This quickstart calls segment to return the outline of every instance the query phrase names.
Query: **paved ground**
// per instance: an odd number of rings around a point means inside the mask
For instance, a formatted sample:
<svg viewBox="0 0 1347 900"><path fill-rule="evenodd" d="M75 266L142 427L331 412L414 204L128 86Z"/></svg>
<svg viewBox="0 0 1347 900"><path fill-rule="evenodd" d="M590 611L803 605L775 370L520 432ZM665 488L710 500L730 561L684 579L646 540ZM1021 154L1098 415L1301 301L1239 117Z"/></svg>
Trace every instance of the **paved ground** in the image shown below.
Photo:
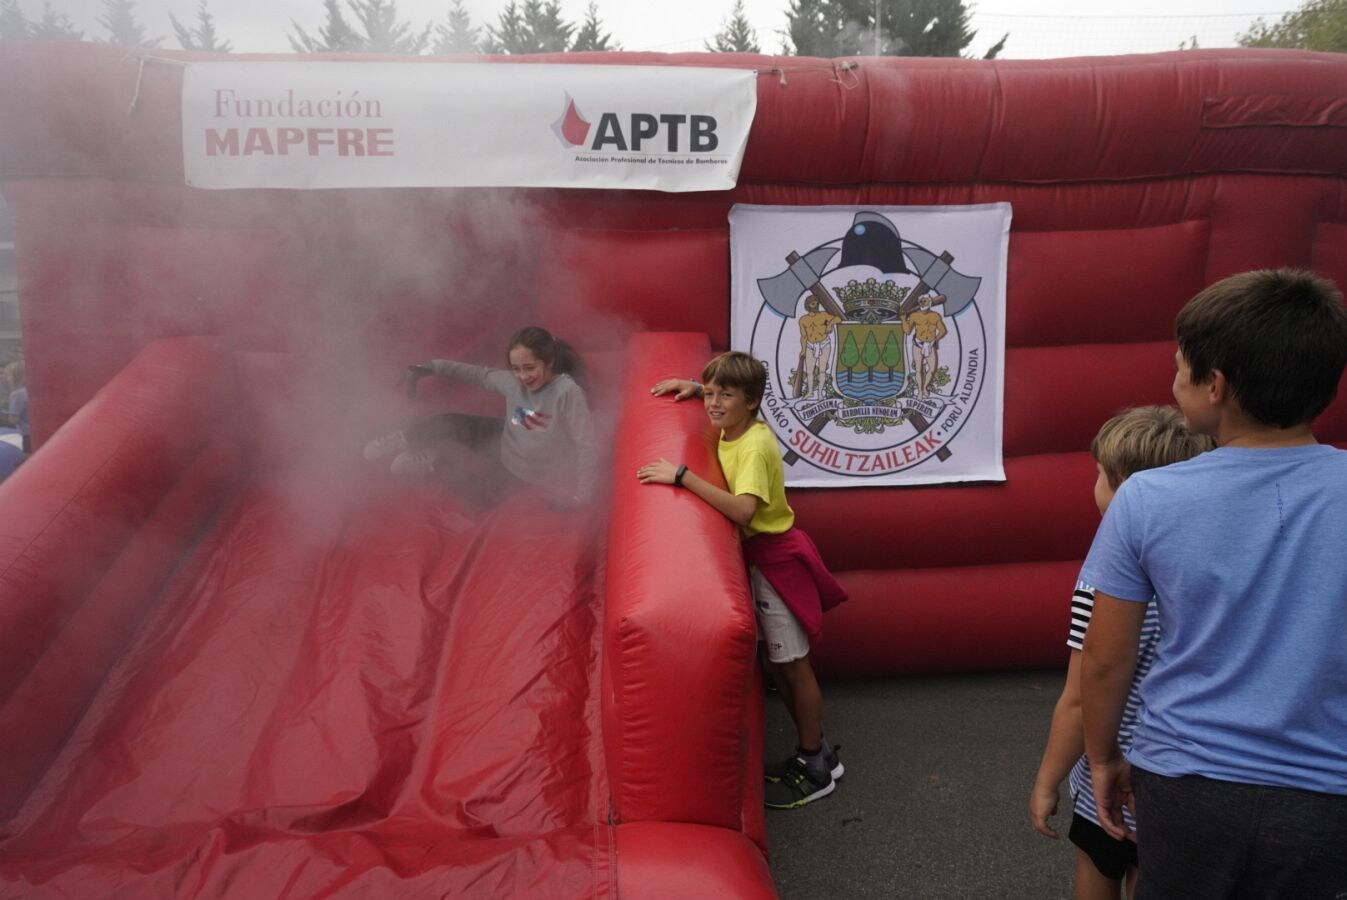
<svg viewBox="0 0 1347 900"><path fill-rule="evenodd" d="M1065 837L1053 842L1038 835L1027 822L1027 798L1064 673L1043 672L824 682L827 734L838 744L846 772L833 795L797 811L766 811L772 871L783 900L874 897L889 900L964 900L975 897L1008 900L1053 900L1070 898L1073 849ZM786 755L794 745L793 730L777 696L767 695L767 755ZM1064 792L1056 822L1063 835L1069 822L1069 796Z"/></svg>

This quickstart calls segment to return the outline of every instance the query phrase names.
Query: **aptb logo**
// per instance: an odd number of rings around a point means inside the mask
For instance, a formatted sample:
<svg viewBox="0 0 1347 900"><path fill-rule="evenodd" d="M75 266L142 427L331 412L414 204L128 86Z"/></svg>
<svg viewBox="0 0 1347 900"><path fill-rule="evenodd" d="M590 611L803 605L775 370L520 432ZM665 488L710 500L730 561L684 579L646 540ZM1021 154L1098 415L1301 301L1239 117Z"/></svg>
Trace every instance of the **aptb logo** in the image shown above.
<svg viewBox="0 0 1347 900"><path fill-rule="evenodd" d="M616 112L603 112L596 127L580 112L571 96L565 93L563 113L550 127L566 148L584 148L595 151L610 150L618 151L679 153L685 150L695 153L712 152L718 148L717 122L714 116L693 114L633 112L626 117L625 128L622 117Z"/></svg>

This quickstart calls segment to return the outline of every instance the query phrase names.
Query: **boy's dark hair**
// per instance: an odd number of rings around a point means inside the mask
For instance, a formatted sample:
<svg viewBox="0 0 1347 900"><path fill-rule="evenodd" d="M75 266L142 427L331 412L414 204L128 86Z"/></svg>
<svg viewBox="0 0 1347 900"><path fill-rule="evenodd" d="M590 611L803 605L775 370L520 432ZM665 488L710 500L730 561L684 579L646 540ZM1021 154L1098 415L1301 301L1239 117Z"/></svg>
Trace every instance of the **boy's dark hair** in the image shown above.
<svg viewBox="0 0 1347 900"><path fill-rule="evenodd" d="M1216 446L1212 437L1195 433L1187 427L1179 410L1168 406L1143 406L1125 410L1105 423L1091 443L1090 452L1103 471L1112 489L1116 490L1124 480L1139 471L1168 465L1189 459Z"/></svg>
<svg viewBox="0 0 1347 900"><path fill-rule="evenodd" d="M706 364L701 374L701 382L714 382L723 387L735 388L744 391L746 401L750 404L760 404L765 392L767 379L766 367L757 359L746 353L735 351L730 351L716 356Z"/></svg>
<svg viewBox="0 0 1347 900"><path fill-rule="evenodd" d="M517 347L527 348L543 363L551 366L554 372L560 374L569 374L583 388L588 388L584 364L577 351L568 343L555 337L547 330L538 326L526 326L515 333L510 339L508 347L511 351Z"/></svg>
<svg viewBox="0 0 1347 900"><path fill-rule="evenodd" d="M1312 421L1333 401L1347 358L1347 315L1342 295L1331 281L1305 271L1282 269L1250 271L1223 279L1195 295L1178 315L1175 330L1180 351L1191 369L1192 383L1201 384L1213 370L1221 370L1243 412L1264 425L1285 428Z"/></svg>

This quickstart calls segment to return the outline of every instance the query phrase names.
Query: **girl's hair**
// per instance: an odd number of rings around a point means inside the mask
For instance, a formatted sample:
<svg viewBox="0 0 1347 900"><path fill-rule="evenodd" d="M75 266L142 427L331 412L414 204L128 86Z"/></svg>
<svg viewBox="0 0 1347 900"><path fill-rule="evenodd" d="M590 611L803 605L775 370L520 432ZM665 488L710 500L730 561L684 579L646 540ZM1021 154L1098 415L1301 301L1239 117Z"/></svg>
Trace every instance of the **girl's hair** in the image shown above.
<svg viewBox="0 0 1347 900"><path fill-rule="evenodd" d="M1091 454L1104 472L1112 488L1116 490L1126 478L1139 471L1165 466L1191 458L1215 447L1214 442L1210 437L1189 431L1182 415L1176 408L1168 406L1144 406L1129 409L1112 418L1103 425L1090 446Z"/></svg>
<svg viewBox="0 0 1347 900"><path fill-rule="evenodd" d="M528 349L543 363L551 366L554 373L570 375L583 389L588 390L588 382L583 362L577 351L568 343L555 337L545 329L537 326L528 326L519 330L511 337L508 348L524 347Z"/></svg>
<svg viewBox="0 0 1347 900"><path fill-rule="evenodd" d="M4 373L14 390L24 387L26 381L25 374L25 366L23 360L16 360L5 366Z"/></svg>

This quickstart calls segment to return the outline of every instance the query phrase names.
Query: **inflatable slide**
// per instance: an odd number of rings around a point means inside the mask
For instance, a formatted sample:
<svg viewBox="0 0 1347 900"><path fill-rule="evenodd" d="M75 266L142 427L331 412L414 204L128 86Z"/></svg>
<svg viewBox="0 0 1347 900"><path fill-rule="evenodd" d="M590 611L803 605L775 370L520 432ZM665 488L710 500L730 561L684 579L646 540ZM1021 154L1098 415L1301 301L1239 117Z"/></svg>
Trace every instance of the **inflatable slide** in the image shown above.
<svg viewBox="0 0 1347 900"><path fill-rule="evenodd" d="M761 805L762 695L742 561L731 525L684 493L639 486L630 473L656 456L713 467L714 444L699 406L650 398L654 379L696 373L709 354L729 347L729 212L735 204L861 208L1008 203L1013 210L1006 281L1003 482L793 492L791 503L853 599L830 615L816 665L825 674L853 676L1061 665L1069 589L1092 530L1090 435L1120 407L1169 399L1174 311L1210 280L1252 267L1302 265L1347 284L1347 59L1281 51L1187 51L1153 56L1041 61L779 59L718 54L580 54L537 61L756 69L757 110L736 188L701 192L540 189L197 190L184 183L180 96L183 67L204 56L81 44L10 44L1 50L0 183L14 219L36 453L0 490L0 897L773 897ZM575 343L591 366L593 403L611 440L607 493L592 509L560 510L525 492L493 507L370 470L358 448L387 425L433 409L489 409L473 392L441 390L409 402L394 384L404 364L438 356L499 366L506 336L534 322ZM1320 422L1320 440L1347 442L1347 404L1341 398Z"/></svg>

